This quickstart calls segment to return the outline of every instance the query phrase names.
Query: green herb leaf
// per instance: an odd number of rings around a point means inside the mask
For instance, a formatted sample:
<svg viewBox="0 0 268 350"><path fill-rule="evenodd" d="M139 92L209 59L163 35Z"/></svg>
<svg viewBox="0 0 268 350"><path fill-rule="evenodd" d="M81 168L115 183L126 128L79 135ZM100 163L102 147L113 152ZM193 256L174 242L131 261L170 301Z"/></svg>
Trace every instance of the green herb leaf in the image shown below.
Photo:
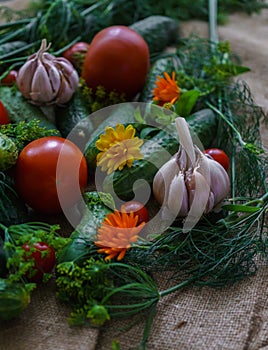
<svg viewBox="0 0 268 350"><path fill-rule="evenodd" d="M201 93L197 90L188 90L190 91L183 92L179 99L178 100L175 104L175 112L180 116L185 118L189 116L197 101L200 94Z"/></svg>

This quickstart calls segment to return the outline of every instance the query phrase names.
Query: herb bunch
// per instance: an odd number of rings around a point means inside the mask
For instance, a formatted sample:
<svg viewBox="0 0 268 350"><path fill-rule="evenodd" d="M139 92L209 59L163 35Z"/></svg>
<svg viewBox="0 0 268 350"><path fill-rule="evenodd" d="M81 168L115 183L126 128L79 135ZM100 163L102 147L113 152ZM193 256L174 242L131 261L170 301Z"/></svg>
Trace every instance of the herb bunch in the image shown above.
<svg viewBox="0 0 268 350"><path fill-rule="evenodd" d="M267 258L267 224L265 220L268 206L267 183L267 160L264 156L259 129L260 122L264 116L263 110L255 105L248 86L244 82L232 80L239 74L248 71L247 67L241 66L239 60L231 54L229 46L225 43L213 43L207 40L194 37L182 42L176 53L180 65L177 74L178 85L185 90L196 90L200 92L195 110L208 107L218 116L218 129L213 146L225 149L231 158L232 170L230 174L232 182L232 196L223 206L221 212L203 216L198 224L186 235L182 228L182 222L178 220L170 227L163 232L156 229L149 239L136 242L127 252L123 261L119 263L101 261L93 242L87 241L86 248L92 260L88 260L88 255L84 254L84 260L68 262L72 269L63 270L59 264L61 281L58 285L62 295L67 284L69 289L66 302L70 302L74 309L70 321L74 324L89 321L94 324L117 317L140 315L143 311L147 311L147 319L141 343L145 347L153 317L159 299L186 287L194 285L213 287L223 287L255 274L258 268L258 258ZM92 270L96 264L105 264L105 268L101 269L104 274L100 280L101 292L93 298L93 284L84 280L82 272L84 268ZM159 290L156 281L159 272L170 273L173 286L165 290ZM97 313L93 317L91 308L96 305L103 318ZM81 280L85 283L82 288L78 287ZM88 305L87 293L90 293L90 305ZM78 276L72 273L73 269L77 271L78 264ZM202 56L202 61L196 58ZM250 131L244 125L249 125Z"/></svg>
<svg viewBox="0 0 268 350"><path fill-rule="evenodd" d="M96 33L105 27L116 24L130 25L139 20L152 15L161 15L173 17L179 20L188 20L194 18L208 20L208 14L207 1L203 0L199 0L192 3L186 0L169 0L165 3L157 2L150 0L145 1L137 0L128 1L120 0L99 0L84 1L76 0L70 1L58 0L54 1L48 0L41 1L33 2L30 7L25 10L20 12L12 10L4 6L0 6L0 20L5 21L0 27L0 73L7 74L6 70L17 68L21 65L29 55L37 51L43 38L53 43L53 54L58 55L77 41L83 41L90 42ZM267 7L265 0L221 0L219 3L219 15L225 18L226 14L239 10L250 14L259 11L263 8Z"/></svg>

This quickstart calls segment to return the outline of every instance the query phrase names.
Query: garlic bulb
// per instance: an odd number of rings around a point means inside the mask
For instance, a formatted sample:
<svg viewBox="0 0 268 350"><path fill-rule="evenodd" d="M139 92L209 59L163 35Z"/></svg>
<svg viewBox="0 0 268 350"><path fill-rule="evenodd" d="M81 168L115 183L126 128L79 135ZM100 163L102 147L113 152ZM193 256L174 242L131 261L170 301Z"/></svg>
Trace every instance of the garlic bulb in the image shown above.
<svg viewBox="0 0 268 350"><path fill-rule="evenodd" d="M79 81L79 77L77 72L69 61L62 57L57 58L45 51L48 50L49 46L47 46L46 39L43 39L39 51L36 53L31 55L26 62L20 69L18 73L16 82L19 89L23 96L28 99L34 104L39 105L53 105L51 104L63 105L69 101L78 86Z"/></svg>
<svg viewBox="0 0 268 350"><path fill-rule="evenodd" d="M186 233L193 228L200 219L202 215L211 211L225 199L229 192L230 188L230 182L229 177L225 169L217 162L209 156L200 151L198 147L193 144L188 125L184 118L177 117L175 121L180 141L179 151L166 163L159 169L154 178L153 185L153 193L155 198L162 206L162 219L170 219L171 216L175 217L185 217L183 228Z"/></svg>

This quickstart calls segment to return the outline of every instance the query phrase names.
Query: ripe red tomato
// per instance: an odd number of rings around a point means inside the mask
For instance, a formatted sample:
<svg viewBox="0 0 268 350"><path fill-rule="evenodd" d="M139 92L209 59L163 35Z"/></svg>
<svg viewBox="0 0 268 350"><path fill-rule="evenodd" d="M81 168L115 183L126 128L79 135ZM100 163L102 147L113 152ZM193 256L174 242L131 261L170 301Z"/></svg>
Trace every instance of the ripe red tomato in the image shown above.
<svg viewBox="0 0 268 350"><path fill-rule="evenodd" d="M27 279L31 282L39 282L42 280L44 273L48 273L52 272L56 262L56 260L54 248L43 242L37 242L36 244L35 242L31 248L27 243L22 246L26 253L24 257L25 260L34 259L34 264L33 271L30 271L27 275ZM31 253L26 254L30 251Z"/></svg>
<svg viewBox="0 0 268 350"><path fill-rule="evenodd" d="M0 125L2 125L10 123L11 121L9 117L8 113L5 107L1 101L0 102Z"/></svg>
<svg viewBox="0 0 268 350"><path fill-rule="evenodd" d="M10 86L14 84L15 84L17 76L17 71L15 70L11 70L6 77L1 80L1 84L0 85Z"/></svg>
<svg viewBox="0 0 268 350"><path fill-rule="evenodd" d="M139 219L137 225L141 224L143 222L148 222L149 220L149 213L146 207L141 203L137 201L128 201L130 202L125 202L121 207L121 211L123 211L123 210L129 213L132 212L139 217Z"/></svg>
<svg viewBox="0 0 268 350"><path fill-rule="evenodd" d="M88 174L86 160L79 148L72 142L63 138L55 136L48 136L33 141L26 146L19 155L15 169L15 181L18 192L22 199L33 209L39 212L49 214L56 214L73 206L81 197L81 192L83 192L87 184Z"/></svg>
<svg viewBox="0 0 268 350"><path fill-rule="evenodd" d="M224 167L227 172L229 168L229 158L227 154L221 149L215 148L205 149L204 152L205 154L209 154L210 156Z"/></svg>
<svg viewBox="0 0 268 350"><path fill-rule="evenodd" d="M85 59L81 75L89 87L95 89L100 85L104 87L106 91L116 91L119 93L123 93L130 98L134 97L144 86L149 68L150 61L149 50L148 46L142 36L132 29L126 26L120 25L116 25L105 28L95 35L88 49Z"/></svg>
<svg viewBox="0 0 268 350"><path fill-rule="evenodd" d="M68 60L73 64L75 68L77 68L81 69L89 46L89 44L85 42L78 42L74 44L73 45L63 52L62 56Z"/></svg>

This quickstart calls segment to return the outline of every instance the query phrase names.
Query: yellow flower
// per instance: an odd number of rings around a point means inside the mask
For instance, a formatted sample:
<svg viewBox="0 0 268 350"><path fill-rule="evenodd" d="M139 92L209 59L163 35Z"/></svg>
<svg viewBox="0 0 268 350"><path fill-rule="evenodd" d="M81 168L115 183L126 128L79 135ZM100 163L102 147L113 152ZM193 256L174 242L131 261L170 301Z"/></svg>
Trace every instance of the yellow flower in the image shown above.
<svg viewBox="0 0 268 350"><path fill-rule="evenodd" d="M164 78L159 76L157 77L158 79L155 83L157 87L153 90L153 100L158 102L161 105L168 103L174 104L177 101L181 94L181 91L175 80L175 73L173 70L171 78L167 72L164 72Z"/></svg>
<svg viewBox="0 0 268 350"><path fill-rule="evenodd" d="M105 260L109 260L117 257L117 260L122 260L125 255L126 251L131 247L131 244L137 241L139 233L145 224L145 222L140 223L142 224L137 225L139 217L132 212L128 213L125 211L120 212L116 210L112 213L107 215L104 220L101 226L98 230L97 241L93 242L101 249L98 249L98 253L106 254Z"/></svg>
<svg viewBox="0 0 268 350"><path fill-rule="evenodd" d="M109 126L105 128L105 133L101 135L99 139L96 141L96 145L97 149L101 151L97 156L97 166L101 166L101 170L105 171L109 174L116 170L122 170L126 164L129 167L131 167L135 159L142 159L142 153L140 152L140 148L144 141L135 136L136 129L132 125L128 125L126 128L121 124L117 124L115 129Z"/></svg>

